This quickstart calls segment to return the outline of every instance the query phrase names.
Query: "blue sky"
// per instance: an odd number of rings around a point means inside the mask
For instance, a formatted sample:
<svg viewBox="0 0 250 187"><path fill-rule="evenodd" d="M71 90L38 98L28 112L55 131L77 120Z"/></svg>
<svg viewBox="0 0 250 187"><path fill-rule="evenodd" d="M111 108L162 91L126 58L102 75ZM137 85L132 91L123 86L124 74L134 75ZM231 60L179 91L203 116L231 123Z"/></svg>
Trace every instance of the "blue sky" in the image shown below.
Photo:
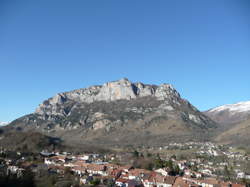
<svg viewBox="0 0 250 187"><path fill-rule="evenodd" d="M40 102L60 92L89 86L126 77L133 81L158 84L163 83L171 83L181 94L200 110L205 110L215 106L246 100L250 100L250 10L250 0L174 0L159 0L155 1L141 0L76 0L72 1L56 0L0 0L0 121L10 121L25 114L33 112Z"/></svg>

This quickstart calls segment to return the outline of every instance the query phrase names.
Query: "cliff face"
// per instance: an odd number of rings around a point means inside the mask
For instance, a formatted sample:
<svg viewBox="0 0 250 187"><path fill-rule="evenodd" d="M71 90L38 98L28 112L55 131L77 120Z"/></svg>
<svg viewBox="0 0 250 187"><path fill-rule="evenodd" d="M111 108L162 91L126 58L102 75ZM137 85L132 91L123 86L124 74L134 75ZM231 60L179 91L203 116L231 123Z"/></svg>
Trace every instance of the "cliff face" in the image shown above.
<svg viewBox="0 0 250 187"><path fill-rule="evenodd" d="M187 101L181 98L179 93L169 84L155 85L149 85L141 83L133 83L126 79L106 83L101 86L94 86L68 92L60 93L40 104L34 113L23 117L16 120L11 123L9 128L23 131L32 130L55 136L59 136L67 140L78 142L84 141L85 142L109 144L163 144L169 141L182 141L199 139L199 140L207 138L206 134L212 129L216 127L215 123L200 112Z"/></svg>
<svg viewBox="0 0 250 187"><path fill-rule="evenodd" d="M60 106L69 101L72 101L76 103L91 103L95 102L100 101L110 102L120 100L130 100L143 97L149 96L154 97L158 100L163 100L167 99L177 103L180 101L180 95L171 85L167 84L163 84L159 86L151 85L145 85L141 83L132 83L127 79L125 78L118 81L110 82L106 83L102 86L93 86L88 88L80 89L69 92L61 93L49 99L44 102L37 108L35 113L42 115L46 114L57 115L67 115L65 111L60 110Z"/></svg>

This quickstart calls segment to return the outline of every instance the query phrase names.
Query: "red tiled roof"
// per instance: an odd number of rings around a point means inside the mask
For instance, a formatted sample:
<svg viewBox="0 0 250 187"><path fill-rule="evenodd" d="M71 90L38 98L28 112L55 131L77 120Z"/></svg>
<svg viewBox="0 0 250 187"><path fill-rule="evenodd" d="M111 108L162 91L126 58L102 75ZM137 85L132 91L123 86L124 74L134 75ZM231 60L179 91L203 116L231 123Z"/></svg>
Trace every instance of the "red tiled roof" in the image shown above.
<svg viewBox="0 0 250 187"><path fill-rule="evenodd" d="M72 170L81 171L85 171L87 169L85 168L80 166L76 166L72 168Z"/></svg>
<svg viewBox="0 0 250 187"><path fill-rule="evenodd" d="M123 174L119 177L122 178L128 178L128 174Z"/></svg>
<svg viewBox="0 0 250 187"><path fill-rule="evenodd" d="M119 169L124 170L129 170L133 168L132 166L128 165L124 166L120 166Z"/></svg>
<svg viewBox="0 0 250 187"><path fill-rule="evenodd" d="M83 167L87 167L91 164L87 163L81 161L77 161L73 163L74 165Z"/></svg>
<svg viewBox="0 0 250 187"><path fill-rule="evenodd" d="M143 169L133 169L128 171L129 176L140 176L142 174L146 174L151 173L151 171Z"/></svg>
<svg viewBox="0 0 250 187"><path fill-rule="evenodd" d="M217 179L213 178L206 178L208 179L200 180L200 182L208 184L219 184L219 181Z"/></svg>
<svg viewBox="0 0 250 187"><path fill-rule="evenodd" d="M104 171L106 167L105 165L91 164L89 164L87 168L88 170L97 171Z"/></svg>
<svg viewBox="0 0 250 187"><path fill-rule="evenodd" d="M232 184L232 187L245 187L245 185L239 184Z"/></svg>
<svg viewBox="0 0 250 187"><path fill-rule="evenodd" d="M172 176L164 176L160 174L155 172L151 172L151 173L148 179L146 179L150 182L159 183L171 184L175 184L174 183L176 179L176 177Z"/></svg>
<svg viewBox="0 0 250 187"><path fill-rule="evenodd" d="M180 177L178 177L175 182L173 186L174 187L189 187L189 184Z"/></svg>
<svg viewBox="0 0 250 187"><path fill-rule="evenodd" d="M53 159L58 160L60 159L65 160L66 158L66 156L62 155L57 155L59 156L54 156L49 159Z"/></svg>
<svg viewBox="0 0 250 187"><path fill-rule="evenodd" d="M128 181L128 179L118 178L116 181L116 182L127 183Z"/></svg>

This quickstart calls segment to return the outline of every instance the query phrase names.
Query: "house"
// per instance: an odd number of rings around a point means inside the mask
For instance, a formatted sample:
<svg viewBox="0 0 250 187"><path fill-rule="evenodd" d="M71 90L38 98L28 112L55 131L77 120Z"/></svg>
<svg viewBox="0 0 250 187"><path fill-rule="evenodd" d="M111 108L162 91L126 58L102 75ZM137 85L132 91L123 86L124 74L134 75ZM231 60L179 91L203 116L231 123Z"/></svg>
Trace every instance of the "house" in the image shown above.
<svg viewBox="0 0 250 187"><path fill-rule="evenodd" d="M125 172L130 172L128 171L134 169L134 167L129 165L128 165L124 166L120 166L119 169L124 171Z"/></svg>
<svg viewBox="0 0 250 187"><path fill-rule="evenodd" d="M185 180L181 177L177 177L173 186L174 187L198 187L200 186L189 181Z"/></svg>
<svg viewBox="0 0 250 187"><path fill-rule="evenodd" d="M135 179L141 179L142 178L147 174L151 173L151 171L143 169L131 169L133 170L129 170L128 173L128 177L130 180Z"/></svg>
<svg viewBox="0 0 250 187"><path fill-rule="evenodd" d="M202 176L202 174L198 172L194 172L193 170L192 174L193 172L193 176L195 176L197 178L201 178Z"/></svg>
<svg viewBox="0 0 250 187"><path fill-rule="evenodd" d="M220 183L217 179L213 178L207 178L203 180L200 180L196 183L199 185L203 187L217 187L219 184Z"/></svg>
<svg viewBox="0 0 250 187"><path fill-rule="evenodd" d="M86 170L86 168L84 167L78 166L74 166L76 167L71 168L71 172L72 171L77 174L77 175L82 176L87 173Z"/></svg>
<svg viewBox="0 0 250 187"><path fill-rule="evenodd" d="M114 179L118 179L121 175L122 174L122 170L118 169L114 169L108 168L107 171L108 176L109 176Z"/></svg>
<svg viewBox="0 0 250 187"><path fill-rule="evenodd" d="M148 178L144 178L143 181L143 185L146 187L172 187L175 182L176 178L177 177L169 176L164 176L158 173L154 172L152 172L149 176Z"/></svg>
<svg viewBox="0 0 250 187"><path fill-rule="evenodd" d="M187 161L185 160L181 160L183 161L178 161L178 163L177 164L180 169L183 170L187 167L186 166Z"/></svg>
<svg viewBox="0 0 250 187"><path fill-rule="evenodd" d="M192 171L189 169L185 169L184 171L184 175L188 176L192 176Z"/></svg>
<svg viewBox="0 0 250 187"><path fill-rule="evenodd" d="M93 164L89 164L87 167L87 172L90 174L98 174L103 176L107 176L106 167L105 165Z"/></svg>
<svg viewBox="0 0 250 187"><path fill-rule="evenodd" d="M250 179L250 174L245 174L245 179Z"/></svg>
<svg viewBox="0 0 250 187"><path fill-rule="evenodd" d="M120 178L115 181L116 186L121 187L128 187L128 183L129 179L126 179Z"/></svg>
<svg viewBox="0 0 250 187"><path fill-rule="evenodd" d="M121 167L115 164L108 163L106 164L105 164L108 169L117 169Z"/></svg>
<svg viewBox="0 0 250 187"><path fill-rule="evenodd" d="M187 181L183 180L182 177L177 177L175 182L173 186L174 187L189 187L189 183L188 185Z"/></svg>
<svg viewBox="0 0 250 187"><path fill-rule="evenodd" d="M64 163L66 162L67 157L64 155L59 155L57 156L50 157L52 158L50 159L55 160L60 161Z"/></svg>
<svg viewBox="0 0 250 187"><path fill-rule="evenodd" d="M46 157L54 156L55 155L54 152L50 152L43 150L44 151L40 152L40 155Z"/></svg>
<svg viewBox="0 0 250 187"><path fill-rule="evenodd" d="M91 159L91 155L80 155L76 156L77 161L78 160L82 160L86 161L90 159Z"/></svg>
<svg viewBox="0 0 250 187"><path fill-rule="evenodd" d="M119 178L120 179L117 179L115 183L117 185L115 186L122 187L143 187L143 185L140 181L136 180L132 180Z"/></svg>
<svg viewBox="0 0 250 187"><path fill-rule="evenodd" d="M74 166L72 167L72 171L81 176L82 175L84 175L86 173L90 174L95 175L107 176L108 175L107 171L107 167L105 165L93 164L86 163L79 161L78 161L73 164Z"/></svg>
<svg viewBox="0 0 250 187"><path fill-rule="evenodd" d="M122 172L119 178L128 179L129 179L129 177L128 173L125 173L125 174Z"/></svg>
<svg viewBox="0 0 250 187"><path fill-rule="evenodd" d="M77 161L70 164L74 166L88 167L90 164L83 161Z"/></svg>
<svg viewBox="0 0 250 187"><path fill-rule="evenodd" d="M187 176L195 178L201 178L202 176L202 174L198 172L193 171L189 169L185 169L184 171L184 175Z"/></svg>
<svg viewBox="0 0 250 187"><path fill-rule="evenodd" d="M247 187L245 185L239 184L231 184L232 187Z"/></svg>
<svg viewBox="0 0 250 187"><path fill-rule="evenodd" d="M245 185L239 184L233 184L229 182L220 182L220 187L247 187Z"/></svg>
<svg viewBox="0 0 250 187"><path fill-rule="evenodd" d="M89 183L89 182L93 180L93 177L91 176L84 176L80 178L80 185L84 185Z"/></svg>
<svg viewBox="0 0 250 187"><path fill-rule="evenodd" d="M62 155L58 155L60 156L54 156L49 158L45 158L44 161L45 164L50 165L59 165L57 166L64 164L66 161L66 156Z"/></svg>
<svg viewBox="0 0 250 187"><path fill-rule="evenodd" d="M168 176L169 174L170 169L168 168L161 168L154 171L158 173L159 173L164 176Z"/></svg>
<svg viewBox="0 0 250 187"><path fill-rule="evenodd" d="M203 173L205 175L211 176L212 175L212 171L208 169L204 169L199 172Z"/></svg>
<svg viewBox="0 0 250 187"><path fill-rule="evenodd" d="M134 180L128 180L128 184L127 182L128 186L129 187L144 187L142 183L140 182L142 181Z"/></svg>
<svg viewBox="0 0 250 187"><path fill-rule="evenodd" d="M245 173L244 172L241 172L237 173L237 178L241 178L239 179L245 178Z"/></svg>
<svg viewBox="0 0 250 187"><path fill-rule="evenodd" d="M64 174L65 168L64 166L50 165L48 166L48 170L51 174L52 173Z"/></svg>
<svg viewBox="0 0 250 187"><path fill-rule="evenodd" d="M249 179L250 179L250 174L247 174L243 172L239 172L238 174L237 172L237 178L244 179L242 178Z"/></svg>

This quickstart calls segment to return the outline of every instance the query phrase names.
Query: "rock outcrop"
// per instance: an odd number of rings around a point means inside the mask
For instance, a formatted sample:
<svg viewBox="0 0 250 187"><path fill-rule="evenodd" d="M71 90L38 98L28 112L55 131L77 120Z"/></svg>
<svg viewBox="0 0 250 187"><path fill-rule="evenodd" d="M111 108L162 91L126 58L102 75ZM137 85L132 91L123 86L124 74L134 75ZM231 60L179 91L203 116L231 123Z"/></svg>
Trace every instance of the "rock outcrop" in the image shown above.
<svg viewBox="0 0 250 187"><path fill-rule="evenodd" d="M180 98L179 93L174 89L172 85L168 84L163 84L159 86L151 85L145 85L141 83L131 83L128 79L124 78L120 80L106 83L102 86L93 86L88 88L80 89L69 92L61 93L49 99L44 102L37 108L35 113L42 115L46 114L57 115L61 115L66 116L69 112L66 110L62 110L60 106L70 100L79 103L92 103L98 101L103 101L108 102L120 100L130 100L142 97L150 96L154 97L158 100L163 100L167 99L177 103L178 105Z"/></svg>

